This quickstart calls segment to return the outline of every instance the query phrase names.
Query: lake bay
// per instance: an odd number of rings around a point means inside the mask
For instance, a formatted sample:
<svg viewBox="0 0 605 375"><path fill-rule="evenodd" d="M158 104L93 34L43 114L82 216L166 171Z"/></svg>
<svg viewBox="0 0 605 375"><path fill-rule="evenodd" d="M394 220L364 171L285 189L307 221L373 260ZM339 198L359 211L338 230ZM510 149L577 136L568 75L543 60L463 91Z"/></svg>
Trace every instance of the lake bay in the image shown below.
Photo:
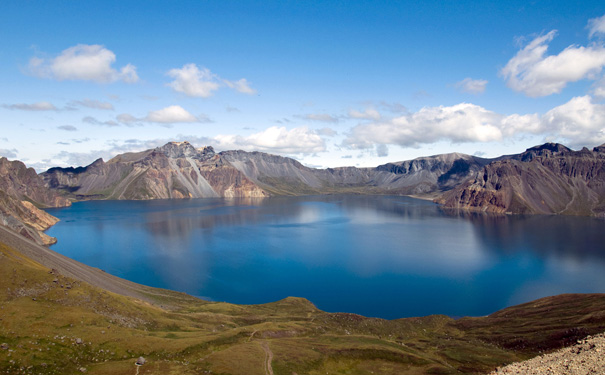
<svg viewBox="0 0 605 375"><path fill-rule="evenodd" d="M348 312L389 319L436 314L455 316L482 316L508 306L555 294L605 292L605 220L592 218L559 216L498 216L444 211L432 202L397 196L312 196L308 197L279 197L264 199L213 199L134 201L91 201L74 203L71 207L46 210L62 220L46 232L59 239L53 250L89 265L137 283L180 291L206 299L242 304L267 303L291 296L307 298L323 311Z"/></svg>

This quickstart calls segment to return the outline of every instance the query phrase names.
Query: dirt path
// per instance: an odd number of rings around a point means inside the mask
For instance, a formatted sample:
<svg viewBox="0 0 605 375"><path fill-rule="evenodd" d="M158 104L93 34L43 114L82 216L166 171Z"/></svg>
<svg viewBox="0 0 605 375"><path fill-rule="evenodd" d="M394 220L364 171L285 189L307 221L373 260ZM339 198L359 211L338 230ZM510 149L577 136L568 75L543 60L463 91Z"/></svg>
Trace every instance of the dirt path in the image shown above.
<svg viewBox="0 0 605 375"><path fill-rule="evenodd" d="M272 367L273 353L269 347L267 342L264 341L260 343L262 347L265 352L265 371L266 375L274 375Z"/></svg>

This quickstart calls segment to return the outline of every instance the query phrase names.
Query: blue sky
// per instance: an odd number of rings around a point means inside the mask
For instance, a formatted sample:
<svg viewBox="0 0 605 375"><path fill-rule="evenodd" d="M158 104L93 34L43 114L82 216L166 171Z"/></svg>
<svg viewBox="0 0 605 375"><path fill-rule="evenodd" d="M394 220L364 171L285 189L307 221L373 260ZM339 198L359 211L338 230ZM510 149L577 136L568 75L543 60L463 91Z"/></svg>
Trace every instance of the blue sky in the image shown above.
<svg viewBox="0 0 605 375"><path fill-rule="evenodd" d="M234 149L255 150L290 156L314 167L371 166L423 156L456 151L489 157L518 152L546 141L558 141L574 148L593 147L605 142L605 4L601 1L474 1L352 1L257 1L13 1L0 4L0 155L23 161L41 171L53 166L86 165L101 156L106 160L119 153L147 149L172 141L187 140L199 147L212 144L217 150Z"/></svg>

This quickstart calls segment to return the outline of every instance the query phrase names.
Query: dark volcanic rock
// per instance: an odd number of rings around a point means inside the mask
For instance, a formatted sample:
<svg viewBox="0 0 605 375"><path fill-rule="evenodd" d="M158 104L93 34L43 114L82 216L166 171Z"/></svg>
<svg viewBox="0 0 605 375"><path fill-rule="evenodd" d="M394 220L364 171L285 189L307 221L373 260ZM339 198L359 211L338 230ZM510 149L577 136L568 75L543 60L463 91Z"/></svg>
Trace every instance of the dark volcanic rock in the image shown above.
<svg viewBox="0 0 605 375"><path fill-rule="evenodd" d="M51 244L57 240L48 236L42 232L59 220L43 211L39 208L68 206L70 201L47 188L42 179L38 176L33 168L27 168L21 161L10 161L3 157L0 160L0 224L8 227L27 238L41 244Z"/></svg>
<svg viewBox="0 0 605 375"><path fill-rule="evenodd" d="M435 201L449 208L459 208L500 213L563 214L576 215L605 216L605 148L599 147L589 150L573 151L566 147L558 144L549 143L544 145L531 148L521 154L512 156L507 160L501 160L490 163L472 179L457 188L445 193Z"/></svg>

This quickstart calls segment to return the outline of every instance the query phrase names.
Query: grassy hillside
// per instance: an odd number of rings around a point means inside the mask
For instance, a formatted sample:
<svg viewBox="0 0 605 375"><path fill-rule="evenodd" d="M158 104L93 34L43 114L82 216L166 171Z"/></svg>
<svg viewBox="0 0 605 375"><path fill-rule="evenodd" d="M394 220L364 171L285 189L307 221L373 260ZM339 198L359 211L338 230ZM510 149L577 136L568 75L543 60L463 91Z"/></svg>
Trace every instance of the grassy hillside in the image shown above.
<svg viewBox="0 0 605 375"><path fill-rule="evenodd" d="M487 317L456 320L443 316L387 320L366 318L352 314L334 314L322 312L304 299L290 298L270 304L247 306L207 302L178 293L159 290L147 293L144 300L112 293L74 278L67 277L32 260L8 245L0 242L0 336L0 369L0 373L19 374L202 374L424 374L484 373L502 364L530 357L543 350L557 347L587 334L605 330L605 295L570 295L546 299L504 310ZM139 367L134 364L141 355L147 362Z"/></svg>

